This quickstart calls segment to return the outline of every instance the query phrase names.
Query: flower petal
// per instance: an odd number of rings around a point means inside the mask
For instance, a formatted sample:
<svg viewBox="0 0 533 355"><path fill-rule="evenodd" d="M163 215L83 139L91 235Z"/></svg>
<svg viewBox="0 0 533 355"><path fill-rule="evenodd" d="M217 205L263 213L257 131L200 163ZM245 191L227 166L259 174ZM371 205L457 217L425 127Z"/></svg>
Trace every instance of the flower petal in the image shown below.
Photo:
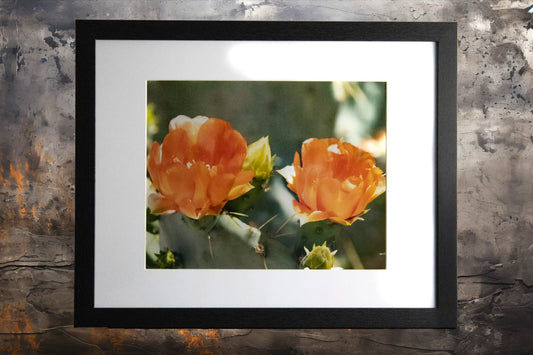
<svg viewBox="0 0 533 355"><path fill-rule="evenodd" d="M226 172L232 172L236 173L242 169L243 164L246 154L247 145L245 140L237 131L233 130L228 122L218 119L209 119L199 129L198 134L195 155L199 160L211 165L218 165Z"/></svg>
<svg viewBox="0 0 533 355"><path fill-rule="evenodd" d="M162 151L162 164L167 165L178 163L186 164L194 160L193 151L193 141L192 137L188 135L187 131L183 129L176 129L169 132L163 141L161 149Z"/></svg>
<svg viewBox="0 0 533 355"><path fill-rule="evenodd" d="M212 205L218 205L225 201L229 200L228 196L233 186L235 179L235 175L227 173L226 174L222 173L223 174L218 174L215 178L210 181L208 192L209 199Z"/></svg>
<svg viewBox="0 0 533 355"><path fill-rule="evenodd" d="M239 185L233 187L230 191L228 195L228 200L232 200L244 194L254 188L254 186L248 183L247 184Z"/></svg>
<svg viewBox="0 0 533 355"><path fill-rule="evenodd" d="M293 182L295 175L295 171L294 166L290 165L287 166L281 169L277 170L278 173L284 177L288 184L293 184Z"/></svg>
<svg viewBox="0 0 533 355"><path fill-rule="evenodd" d="M200 128L208 119L207 117L203 116L197 116L192 119L190 117L183 115L179 115L170 121L169 126L169 132L180 129L184 130L190 138L196 137Z"/></svg>
<svg viewBox="0 0 533 355"><path fill-rule="evenodd" d="M176 213L179 209L178 207L172 199L167 198L162 195L158 193L153 193L148 196L148 206L150 209L150 213L155 214L171 214Z"/></svg>
<svg viewBox="0 0 533 355"><path fill-rule="evenodd" d="M231 200L237 198L254 188L254 186L249 183L254 177L254 171L241 171L236 177L232 188L228 194L228 200Z"/></svg>
<svg viewBox="0 0 533 355"><path fill-rule="evenodd" d="M147 168L149 172L150 177L154 186L159 186L159 175L160 170L159 167L161 163L161 149L160 144L154 141L151 146L148 156L147 163Z"/></svg>
<svg viewBox="0 0 533 355"><path fill-rule="evenodd" d="M208 188L210 181L210 175L209 170L205 164L199 163L195 163L190 166L189 171L194 177L194 183L195 185L194 190L194 194L192 198L193 203L197 206L203 206L204 204L208 204Z"/></svg>

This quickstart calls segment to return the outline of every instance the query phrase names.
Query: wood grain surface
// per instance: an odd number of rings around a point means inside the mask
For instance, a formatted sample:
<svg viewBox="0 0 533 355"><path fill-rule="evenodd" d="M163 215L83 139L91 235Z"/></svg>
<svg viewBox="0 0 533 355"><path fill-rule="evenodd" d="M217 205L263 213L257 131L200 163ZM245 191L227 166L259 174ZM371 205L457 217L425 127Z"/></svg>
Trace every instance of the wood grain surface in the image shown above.
<svg viewBox="0 0 533 355"><path fill-rule="evenodd" d="M533 143L533 68L533 15L526 10L532 4L525 1L351 1L227 0L203 2L193 1L18 1L4 0L0 7L0 352L9 353L228 353L330 353L334 354L357 353L524 353L533 352ZM74 22L76 18L99 19L282 20L395 21L457 21L458 28L458 328L453 330L304 330L198 330L194 329L136 330L73 327L74 169L74 81L75 51Z"/></svg>

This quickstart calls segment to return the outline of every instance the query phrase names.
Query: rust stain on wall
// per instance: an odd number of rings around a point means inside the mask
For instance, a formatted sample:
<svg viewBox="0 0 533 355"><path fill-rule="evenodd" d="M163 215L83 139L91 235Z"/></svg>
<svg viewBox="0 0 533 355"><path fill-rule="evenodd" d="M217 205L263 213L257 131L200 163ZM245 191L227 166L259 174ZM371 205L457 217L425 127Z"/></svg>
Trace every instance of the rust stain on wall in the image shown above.
<svg viewBox="0 0 533 355"><path fill-rule="evenodd" d="M31 209L32 216L34 221L37 222L39 221L39 211L42 207L42 205L40 202L36 208L35 204Z"/></svg>
<svg viewBox="0 0 533 355"><path fill-rule="evenodd" d="M10 175L15 181L17 188L17 192L22 193L23 189L28 186L29 186L29 181L24 181L25 178L21 171L19 167L19 164L15 164L16 168L13 167L13 164L10 164Z"/></svg>
<svg viewBox="0 0 533 355"><path fill-rule="evenodd" d="M32 321L28 315L26 307L22 300L20 300L14 304L8 304L0 309L0 333L13 333L17 334L24 333L30 333L36 331Z"/></svg>
<svg viewBox="0 0 533 355"><path fill-rule="evenodd" d="M90 343L95 344L104 349L109 349L116 352L126 351L131 348L132 344L138 341L142 341L144 337L139 332L145 333L144 330L111 329L109 328L93 328L90 332Z"/></svg>
<svg viewBox="0 0 533 355"><path fill-rule="evenodd" d="M221 337L219 331L215 329L200 329L192 331L185 329L177 330L187 344L187 349L190 350L200 351L199 354L213 354L212 350L206 349L206 347L215 345L220 341Z"/></svg>
<svg viewBox="0 0 533 355"><path fill-rule="evenodd" d="M67 231L73 231L74 209L74 181L70 178L73 167L71 159L66 164L61 164L54 159L45 151L43 143L37 137L33 137L28 151L11 160L0 159L0 191L3 196L4 205L0 205L0 223L6 226L19 226L36 234L63 234Z"/></svg>
<svg viewBox="0 0 533 355"><path fill-rule="evenodd" d="M24 176L25 168L21 168L20 164L16 163L9 163L9 173L2 168L0 171L0 181L4 187L11 186L16 187L16 202L19 206L18 211L20 216L24 217L27 212L27 205L24 196L25 193L29 187L30 183L28 179Z"/></svg>
<svg viewBox="0 0 533 355"><path fill-rule="evenodd" d="M3 177L3 175L5 171L1 166L0 168L0 182L4 187L10 185L10 182L6 179Z"/></svg>
<svg viewBox="0 0 533 355"><path fill-rule="evenodd" d="M21 335L17 334L16 335L12 335L2 343L0 343L0 352L10 354L16 355L23 354L31 354L37 352L40 346L41 341L40 339L40 335L34 334L25 334Z"/></svg>

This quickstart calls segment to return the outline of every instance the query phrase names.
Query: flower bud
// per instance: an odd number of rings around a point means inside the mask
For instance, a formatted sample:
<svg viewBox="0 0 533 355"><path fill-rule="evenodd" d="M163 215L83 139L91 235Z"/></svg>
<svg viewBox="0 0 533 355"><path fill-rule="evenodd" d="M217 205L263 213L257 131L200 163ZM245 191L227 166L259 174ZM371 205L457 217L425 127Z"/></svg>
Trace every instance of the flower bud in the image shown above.
<svg viewBox="0 0 533 355"><path fill-rule="evenodd" d="M273 158L271 155L271 151L269 143L268 136L267 137L263 137L248 146L247 151L246 157L243 166L243 170L251 170L255 172L255 178L260 180L264 180L268 179L272 171L273 167Z"/></svg>
<svg viewBox="0 0 533 355"><path fill-rule="evenodd" d="M306 254L302 260L301 264L304 268L315 269L331 269L334 264L334 256L337 252L336 250L332 252L330 250L326 245L326 241L324 244L320 246L315 246L313 243L313 248L310 252L306 247L304 247Z"/></svg>
<svg viewBox="0 0 533 355"><path fill-rule="evenodd" d="M157 258L156 263L159 268L166 269L171 269L176 268L176 260L173 253L167 248L164 248L166 249L160 251L160 253L156 253L155 255Z"/></svg>
<svg viewBox="0 0 533 355"><path fill-rule="evenodd" d="M158 133L159 129L158 125L159 123L159 119L156 115L154 111L154 105L155 104L151 103L147 105L147 133L149 137L151 137L157 133Z"/></svg>

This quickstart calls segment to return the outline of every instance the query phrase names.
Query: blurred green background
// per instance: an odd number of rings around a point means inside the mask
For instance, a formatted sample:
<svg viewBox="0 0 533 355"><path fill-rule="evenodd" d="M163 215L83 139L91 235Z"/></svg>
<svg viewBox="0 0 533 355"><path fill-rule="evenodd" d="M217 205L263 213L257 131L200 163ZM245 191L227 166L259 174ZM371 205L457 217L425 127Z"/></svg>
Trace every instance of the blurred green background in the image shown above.
<svg viewBox="0 0 533 355"><path fill-rule="evenodd" d="M301 143L309 138L340 138L355 145L376 146L376 138L386 130L386 84L382 82L325 82L221 81L148 81L147 86L148 116L148 141L154 140L160 143L168 132L169 121L179 115L194 117L198 115L223 119L231 123L232 127L241 133L249 144L264 136L269 136L271 152L276 155L274 170L292 164L295 151L301 152ZM360 261L366 269L382 269L386 267L385 193L369 204L370 212L364 215L364 221L356 221L352 226L343 227L333 243L333 247L338 250L336 258L344 268L356 268ZM287 187L283 178L274 172L271 181L270 190L249 214L249 220L244 220L248 224L259 226L272 217L278 216L260 230L264 234L288 246L295 245L303 238L313 241L322 232L311 225L301 230L295 220L283 225L293 212L290 200L292 193ZM386 172L386 162L384 149L373 152L376 157L376 165Z"/></svg>

